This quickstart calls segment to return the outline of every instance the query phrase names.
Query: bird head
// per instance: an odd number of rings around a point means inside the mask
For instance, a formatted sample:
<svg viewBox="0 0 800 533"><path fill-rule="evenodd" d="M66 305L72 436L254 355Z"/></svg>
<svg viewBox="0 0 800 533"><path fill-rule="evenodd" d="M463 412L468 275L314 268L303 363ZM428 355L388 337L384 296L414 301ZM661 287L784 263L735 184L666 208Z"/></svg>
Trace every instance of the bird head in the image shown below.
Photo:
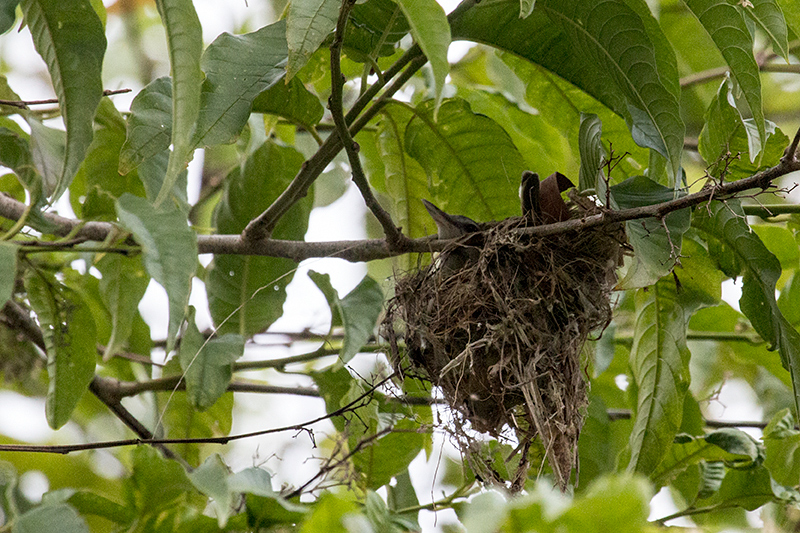
<svg viewBox="0 0 800 533"><path fill-rule="evenodd" d="M453 239L471 233L481 231L480 227L477 222L465 216L449 214L443 211L427 200L423 199L422 202L436 224L438 237L441 239Z"/></svg>

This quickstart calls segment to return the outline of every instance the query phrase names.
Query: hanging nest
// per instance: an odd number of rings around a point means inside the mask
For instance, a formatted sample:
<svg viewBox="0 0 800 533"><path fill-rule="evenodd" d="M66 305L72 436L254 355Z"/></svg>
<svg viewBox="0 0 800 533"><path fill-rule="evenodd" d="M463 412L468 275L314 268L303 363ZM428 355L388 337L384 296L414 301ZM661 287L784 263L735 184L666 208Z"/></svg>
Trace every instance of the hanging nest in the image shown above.
<svg viewBox="0 0 800 533"><path fill-rule="evenodd" d="M539 436L559 486L565 490L577 461L577 443L587 403L586 383L579 354L590 332L602 331L611 320L610 294L616 282L615 270L621 262L625 233L622 223L543 237L527 235L519 230L530 224L525 218L514 217L495 223L484 224L481 233L473 235L442 252L430 266L397 278L394 298L390 301L383 329L393 348L393 363L398 371L423 376L440 389L455 415L458 436L467 459L472 462L473 438L464 439L464 422L477 431L499 436L506 425L514 430L521 445L516 449L527 451L532 439ZM600 212L594 204L573 194L570 209L574 218ZM451 254L467 254L467 266L454 273L447 273L439 265ZM527 476L527 457L522 457L513 487ZM400 357L396 338L405 339L405 358Z"/></svg>

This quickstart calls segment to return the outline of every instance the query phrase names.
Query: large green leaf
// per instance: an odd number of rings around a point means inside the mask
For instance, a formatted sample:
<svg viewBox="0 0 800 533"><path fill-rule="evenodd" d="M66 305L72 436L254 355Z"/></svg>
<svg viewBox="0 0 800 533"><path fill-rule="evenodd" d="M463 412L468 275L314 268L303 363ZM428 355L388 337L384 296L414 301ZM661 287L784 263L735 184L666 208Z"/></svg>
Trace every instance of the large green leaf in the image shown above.
<svg viewBox="0 0 800 533"><path fill-rule="evenodd" d="M351 48L373 58L388 56L394 53L396 43L409 32L409 27L400 7L390 0L372 0L364 3L357 3L352 10L344 41L345 48L349 53Z"/></svg>
<svg viewBox="0 0 800 533"><path fill-rule="evenodd" d="M448 49L451 42L451 30L444 9L434 0L397 0L409 25L411 33L415 41L428 59L433 73L436 108L440 101L449 67L447 56Z"/></svg>
<svg viewBox="0 0 800 533"><path fill-rule="evenodd" d="M47 65L55 91L59 101L66 130L66 143L63 161L60 166L57 179L46 192L55 200L66 190L84 157L93 137L92 122L103 92L101 72L106 45L103 25L88 0L23 0L21 4L26 22L31 31L35 47Z"/></svg>
<svg viewBox="0 0 800 533"><path fill-rule="evenodd" d="M191 158L193 149L192 139L200 107L201 86L203 82L203 74L200 68L200 62L203 49L202 30L198 17L191 0L156 0L156 4L166 30L172 77L172 149L163 185L156 200L156 205L160 205L171 195L173 186Z"/></svg>
<svg viewBox="0 0 800 533"><path fill-rule="evenodd" d="M285 299L285 290L296 268L296 264L289 259L257 256L217 255L209 271L207 285L211 314L219 333L237 333L246 336L263 331L282 314L282 306ZM303 156L296 150L268 141L256 150L246 161L227 176L225 192L215 212L215 223L219 234L239 234L247 223L269 206L294 178L304 160ZM313 195L309 195L294 205L278 224L272 235L276 239L302 240L306 232L309 214L312 207Z"/></svg>
<svg viewBox="0 0 800 533"><path fill-rule="evenodd" d="M5 33L13 26L16 20L16 9L20 0L5 0L0 5L0 33Z"/></svg>
<svg viewBox="0 0 800 533"><path fill-rule="evenodd" d="M0 242L0 308L12 297L15 287L15 283L17 271L17 245L6 242Z"/></svg>
<svg viewBox="0 0 800 533"><path fill-rule="evenodd" d="M482 2L460 16L452 25L453 38L478 41L512 52L549 70L583 90L626 119L634 140L640 145L656 150L669 160L673 179L678 183L684 128L679 112L677 72L674 55L657 23L640 2L617 0L559 0L539 1L529 17L519 19L519 4L517 0L499 0L492 2Z"/></svg>
<svg viewBox="0 0 800 533"><path fill-rule="evenodd" d="M777 0L777 3L785 16L785 22L796 35L800 35L800 4L799 4L793 0Z"/></svg>
<svg viewBox="0 0 800 533"><path fill-rule="evenodd" d="M41 177L39 177L34 166L29 141L24 135L5 127L0 127L0 164L13 170L27 190L31 190L41 185Z"/></svg>
<svg viewBox="0 0 800 533"><path fill-rule="evenodd" d="M345 363L352 359L373 335L379 317L383 309L383 293L377 282L367 275L355 288L344 297L340 298L337 292L330 284L329 276L309 270L309 276L324 293L333 314L332 327L340 319L345 331L344 343L340 352L340 359Z"/></svg>
<svg viewBox="0 0 800 533"><path fill-rule="evenodd" d="M191 289L191 281L197 266L197 245L195 233L188 227L185 216L171 204L159 210L146 200L126 193L118 199L116 203L120 224L134 235L137 242L141 245L145 267L149 275L164 287L167 293L169 304L169 313L168 334L166 347L167 353L173 348L176 335L185 315Z"/></svg>
<svg viewBox="0 0 800 533"><path fill-rule="evenodd" d="M192 485L183 467L176 461L163 458L152 446L137 446L131 454L132 462L132 475L127 481L128 487L132 501L141 515L148 513L156 514L175 505L176 501L180 498L184 498L194 490Z"/></svg>
<svg viewBox="0 0 800 533"><path fill-rule="evenodd" d="M202 68L206 75L202 88L200 109L193 141L193 146L231 143L237 138L248 120L253 102L257 95L274 85L284 77L287 57L286 22L280 21L248 34L242 35L221 34L206 50L202 59Z"/></svg>
<svg viewBox="0 0 800 533"><path fill-rule="evenodd" d="M188 399L192 405L201 411L208 409L225 393L232 377L232 364L244 354L244 340L240 335L228 334L206 340L197 328L194 318L195 314L194 308L190 306L190 311L187 316L187 325L181 340L179 352L179 360L186 385Z"/></svg>
<svg viewBox="0 0 800 533"><path fill-rule="evenodd" d="M83 518L77 514L74 508L65 503L57 503L57 504L37 506L21 515L14 523L13 532L18 533L38 533L46 531L58 531L62 533L89 533L89 529Z"/></svg>
<svg viewBox="0 0 800 533"><path fill-rule="evenodd" d="M734 87L730 80L724 80L705 113L705 123L699 137L698 148L700 153L709 165L709 174L715 178L731 181L751 176L758 171L777 164L790 140L770 121L766 120L766 143L760 153L754 157L740 157L740 155L750 152L748 131L753 129L751 119L743 120L737 108L732 104Z"/></svg>
<svg viewBox="0 0 800 533"><path fill-rule="evenodd" d="M289 6L285 29L288 48L288 63L286 69L287 78L291 79L306 63L311 56L319 47L328 35L333 32L337 22L339 10L342 5L341 0L293 0Z"/></svg>
<svg viewBox="0 0 800 533"><path fill-rule="evenodd" d="M419 162L428 174L429 189L439 207L448 212L467 216L480 220L496 220L519 214L518 182L524 169L522 156L508 135L500 125L487 117L473 113L468 103L459 99L448 99L441 104L437 117L434 121L435 101L427 101L414 110L414 115L406 125L405 136L406 151Z"/></svg>
<svg viewBox="0 0 800 533"><path fill-rule="evenodd" d="M699 437L694 437L687 435L679 435L657 468L652 474L652 480L659 487L667 484L679 473L692 465L704 462L711 462L722 461L729 465L739 468L745 468L763 460L763 454L758 444L752 437L740 430L733 428L723 428Z"/></svg>
<svg viewBox="0 0 800 533"><path fill-rule="evenodd" d="M573 153L566 139L561 136L541 114L536 113L524 103L517 103L504 91L492 91L459 87L457 96L466 100L475 114L488 116L503 127L523 157L526 168L539 170L541 173L545 169L557 169L567 175L578 170Z"/></svg>
<svg viewBox="0 0 800 533"><path fill-rule="evenodd" d="M783 13L776 0L751 0L751 2L738 4L739 9L745 12L747 16L751 17L756 24L769 38L772 43L774 51L788 61L789 60L788 37L787 25Z"/></svg>
<svg viewBox="0 0 800 533"><path fill-rule="evenodd" d="M800 405L800 333L785 319L778 306L775 295L776 285L781 273L780 262L763 244L757 234L750 231L738 200L729 200L725 202L715 202L697 209L693 218L693 225L702 231L707 242L719 241L729 252L733 253L743 273L742 295L739 302L740 308L762 338L780 352L782 364L790 373L794 389L796 404Z"/></svg>
<svg viewBox="0 0 800 533"><path fill-rule="evenodd" d="M789 409L784 409L774 415L764 430L763 438L766 449L766 457L763 465L769 470L770 474L775 481L786 486L794 486L800 478L800 432L795 429L794 417Z"/></svg>
<svg viewBox="0 0 800 533"><path fill-rule="evenodd" d="M126 174L139 165L142 161L162 152L169 147L172 135L172 83L170 77L162 77L151 82L138 93L131 104L131 113L128 123L127 139L121 149L119 170L120 174Z"/></svg>
<svg viewBox="0 0 800 533"><path fill-rule="evenodd" d="M144 271L140 257L125 257L119 254L107 254L100 259L95 266L102 274L99 287L106 308L110 314L111 332L103 356L106 360L114 355L124 347L131 335L135 318L138 313L138 305L146 290L149 282L149 278Z"/></svg>
<svg viewBox="0 0 800 533"><path fill-rule="evenodd" d="M430 226L426 228L423 221L428 221L428 216L420 199L428 195L428 185L426 172L420 164L405 151L405 136L406 126L414 115L414 111L401 104L389 104L381 111L376 140L378 151L384 167L385 181L382 185L374 183L374 174L370 176L373 181L372 185L379 188L392 199L393 211L393 220L412 237L421 237L435 232L435 228Z"/></svg>
<svg viewBox="0 0 800 533"><path fill-rule="evenodd" d="M41 273L31 273L26 278L26 288L29 301L38 318L46 345L49 382L46 403L46 414L48 425L57 430L67 422L94 375L96 354L96 336L95 321L90 310L79 294L62 285L54 278Z"/></svg>
<svg viewBox="0 0 800 533"><path fill-rule="evenodd" d="M123 118L109 98L103 98L99 106L95 118L95 134L86 156L77 173L70 187L70 203L77 216L83 219L95 220L99 219L112 221L116 219L114 200L127 191L138 196L143 196L145 192L136 172L130 172L123 177L118 173L120 151L126 138L126 125Z"/></svg>
<svg viewBox="0 0 800 533"><path fill-rule="evenodd" d="M679 303L676 284L672 279L666 278L647 289L641 289L636 292L636 321L630 362L637 399L637 403L633 429L630 436L631 457L628 466L629 471L650 475L656 468L667 451L681 425L684 398L689 384L689 352L686 346L686 317L684 308Z"/></svg>
<svg viewBox="0 0 800 533"><path fill-rule="evenodd" d="M755 121L759 144L751 147L750 154L752 159L758 154L766 141L766 134L761 93L761 84L758 65L753 54L753 38L748 30L743 17L734 5L724 0L686 0L686 4L698 19L709 34L730 67L732 73L743 93Z"/></svg>
<svg viewBox="0 0 800 533"><path fill-rule="evenodd" d="M671 213L664 218L663 222L653 218L626 222L626 229L629 241L634 249L634 256L625 276L618 284L618 288L625 289L644 287L649 286L671 271L680 255L682 238L690 224L690 212L687 208ZM625 209L660 203L674 199L673 189L658 184L644 176L637 176L611 187L611 199L616 208Z"/></svg>
<svg viewBox="0 0 800 533"><path fill-rule="evenodd" d="M198 468L188 474L188 478L195 487L213 500L213 505L220 529L226 525L232 509L235 495L230 489L228 483L229 470L219 455L215 453L207 458Z"/></svg>
<svg viewBox="0 0 800 533"><path fill-rule="evenodd" d="M641 168L646 167L649 159L649 150L639 147L634 141L624 120L604 105L580 89L550 72L544 68L508 53L501 53L500 57L525 85L525 101L539 112L539 116L556 131L550 133L543 132L536 135L553 136L557 132L572 149L572 160L579 159L581 116L585 114L596 114L602 123L602 138L604 146L611 146L617 155L624 153L628 154L615 168L617 177L624 177L641 173Z"/></svg>
<svg viewBox="0 0 800 533"><path fill-rule="evenodd" d="M581 160L579 179L579 190L584 191L588 189L594 189L600 200L605 204L606 200L604 192L605 178L602 166L605 161L605 152L603 148L601 139L602 133L602 124L598 116L594 114L582 114L579 133L579 144Z"/></svg>
<svg viewBox="0 0 800 533"><path fill-rule="evenodd" d="M288 84L277 83L253 99L252 112L257 113L264 113L276 115L309 129L318 123L324 115L324 109L319 100L314 94L307 90L301 80L295 76Z"/></svg>

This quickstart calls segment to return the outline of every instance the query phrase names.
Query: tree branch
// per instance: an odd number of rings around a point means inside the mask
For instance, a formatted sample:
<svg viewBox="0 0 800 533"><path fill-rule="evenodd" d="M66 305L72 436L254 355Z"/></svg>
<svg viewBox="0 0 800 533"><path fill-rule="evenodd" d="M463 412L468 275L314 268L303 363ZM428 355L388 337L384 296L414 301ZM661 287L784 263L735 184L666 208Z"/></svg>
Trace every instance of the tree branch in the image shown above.
<svg viewBox="0 0 800 533"><path fill-rule="evenodd" d="M199 253L272 256L291 259L297 262L313 257L338 257L353 262L368 261L387 258L406 253L426 253L444 250L452 241L428 237L404 240L392 249L384 239L349 241L309 242L268 239L253 242L241 235L199 235L198 240ZM583 230L608 224L646 218L662 218L671 212L695 206L712 200L729 198L738 193L751 189L767 189L773 181L791 172L800 171L800 163L795 156L785 155L779 164L747 178L731 182L707 187L698 192L671 201L645 206L613 211L609 210L592 216L517 230L533 236L544 236ZM87 222L71 219L50 213L43 213L43 217L55 226L53 234L86 240L103 241L113 232L119 231L115 225L107 222ZM24 213L25 205L6 195L0 193L0 216L17 221ZM795 153L800 140L800 129L786 153Z"/></svg>
<svg viewBox="0 0 800 533"><path fill-rule="evenodd" d="M296 176L283 193L262 213L250 222L242 233L243 240L250 243L268 239L279 219L300 199L306 195L311 185L344 146L338 135L330 135L311 158L305 162ZM399 59L357 100L345 118L350 127L350 133L353 137L362 129L388 100L427 60L416 43ZM480 0L464 0L447 16L451 24L465 12L475 5ZM388 82L402 71L402 75L386 89L379 99L357 120L356 118Z"/></svg>
<svg viewBox="0 0 800 533"><path fill-rule="evenodd" d="M394 223L389 215L382 207L373 194L361 164L359 153L359 146L354 140L350 132L344 116L343 107L343 89L345 81L344 76L341 71L340 59L347 22L351 11L355 4L355 0L342 0L342 5L333 40L330 46L331 86L331 95L329 99L329 107L336 127L336 131L343 145L351 167L353 181L359 189L367 206L377 219L383 228L389 248L394 248L403 241L408 239Z"/></svg>
<svg viewBox="0 0 800 533"><path fill-rule="evenodd" d="M89 390L119 419L141 439L152 439L154 435L120 403L120 397L109 395L107 385L108 379L95 375L89 386ZM42 353L46 353L44 338L39 327L33 320L28 312L13 300L9 300L2 308L2 314L11 329L20 332L39 348ZM174 459L185 465L185 461L162 443L154 443L167 458Z"/></svg>
<svg viewBox="0 0 800 533"><path fill-rule="evenodd" d="M26 109L31 105L58 104L60 102L56 97L52 99L34 100L10 100L0 99L0 105L5 105L22 109ZM127 89L109 90L103 90L103 96L108 96L129 93L133 89L125 88Z"/></svg>

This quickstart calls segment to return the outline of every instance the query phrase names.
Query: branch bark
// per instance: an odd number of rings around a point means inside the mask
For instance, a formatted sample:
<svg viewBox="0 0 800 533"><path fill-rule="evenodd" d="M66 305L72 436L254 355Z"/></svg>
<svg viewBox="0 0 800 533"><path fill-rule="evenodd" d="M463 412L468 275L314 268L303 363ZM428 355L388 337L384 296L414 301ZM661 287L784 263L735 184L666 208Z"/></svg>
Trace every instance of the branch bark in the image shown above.
<svg viewBox="0 0 800 533"><path fill-rule="evenodd" d="M288 258L298 262L308 258L325 257L338 257L353 262L368 261L387 258L408 253L428 253L442 250L451 243L431 236L418 239L407 239L393 246L389 245L386 239L377 239L319 242L308 242L271 239L251 240L241 235L199 235L198 240L199 253L253 255ZM695 206L709 201L729 198L746 190L757 189L765 190L777 179L792 172L800 171L800 163L796 156L800 135L799 131L779 164L746 178L732 182L710 186L699 191L667 202L622 210L608 211L591 216L517 230L533 236L543 236L583 230L608 224L646 218L662 218L671 212ZM53 234L80 240L105 241L112 232L119 232L118 227L109 222L87 222L44 212L43 217L55 226ZM25 205L9 196L0 194L0 216L16 221L23 216Z"/></svg>

